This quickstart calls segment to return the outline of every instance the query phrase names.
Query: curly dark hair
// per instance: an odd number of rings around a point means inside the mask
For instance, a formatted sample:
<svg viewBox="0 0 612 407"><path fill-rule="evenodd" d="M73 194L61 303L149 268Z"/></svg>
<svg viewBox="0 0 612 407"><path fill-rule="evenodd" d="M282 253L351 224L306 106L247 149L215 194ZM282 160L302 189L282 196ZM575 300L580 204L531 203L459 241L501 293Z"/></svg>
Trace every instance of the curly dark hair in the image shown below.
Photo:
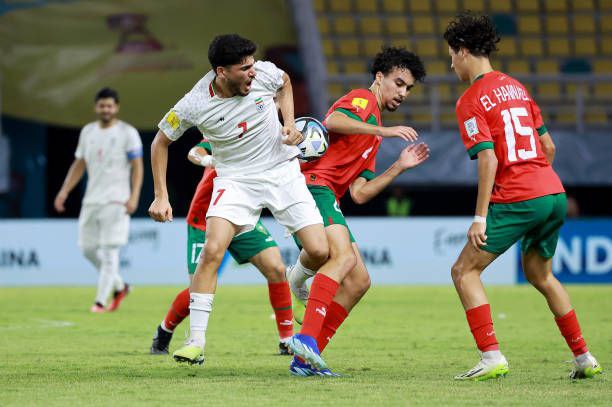
<svg viewBox="0 0 612 407"><path fill-rule="evenodd" d="M372 62L372 66L370 71L375 78L378 71L386 75L391 72L394 68L399 68L408 69L416 81L423 82L426 75L426 71L422 61L417 55L407 50L403 47L399 47L383 46Z"/></svg>
<svg viewBox="0 0 612 407"><path fill-rule="evenodd" d="M498 50L496 44L501 40L492 21L487 15L475 13L470 11L466 11L459 14L449 23L444 33L444 38L452 49L456 52L461 48L466 48L474 56L488 56L493 52Z"/></svg>
<svg viewBox="0 0 612 407"><path fill-rule="evenodd" d="M255 54L257 47L255 43L236 34L227 34L216 36L209 45L208 54L208 58L213 70L220 66L226 66L240 63L247 57Z"/></svg>

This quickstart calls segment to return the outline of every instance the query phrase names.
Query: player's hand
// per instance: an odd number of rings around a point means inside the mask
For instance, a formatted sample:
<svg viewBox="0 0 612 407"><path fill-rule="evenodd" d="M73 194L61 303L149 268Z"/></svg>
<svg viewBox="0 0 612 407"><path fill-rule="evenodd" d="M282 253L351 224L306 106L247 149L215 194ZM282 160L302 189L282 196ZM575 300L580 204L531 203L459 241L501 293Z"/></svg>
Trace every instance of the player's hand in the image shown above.
<svg viewBox="0 0 612 407"><path fill-rule="evenodd" d="M125 204L126 210L129 215L132 215L136 210L138 206L138 198L136 197L130 197L130 198Z"/></svg>
<svg viewBox="0 0 612 407"><path fill-rule="evenodd" d="M474 222L470 227L467 234L469 242L478 250L480 250L480 247L486 245L487 235L485 234L486 230L486 224L484 223Z"/></svg>
<svg viewBox="0 0 612 407"><path fill-rule="evenodd" d="M167 198L155 198L155 199L150 206L148 212L150 217L154 220L158 222L164 222L173 221L172 208Z"/></svg>
<svg viewBox="0 0 612 407"><path fill-rule="evenodd" d="M54 206L55 210L59 213L64 213L65 211L65 207L64 205L67 198L67 194L66 194L61 191L59 191L54 201Z"/></svg>
<svg viewBox="0 0 612 407"><path fill-rule="evenodd" d="M397 161L403 171L417 166L429 158L430 151L428 145L424 143L420 143L416 144L413 144L403 149Z"/></svg>
<svg viewBox="0 0 612 407"><path fill-rule="evenodd" d="M396 126L392 127L382 127L380 136L388 138L395 137L401 138L406 141L413 142L418 139L418 134L413 128L405 126Z"/></svg>
<svg viewBox="0 0 612 407"><path fill-rule="evenodd" d="M297 130L294 124L289 125L285 125L282 130L282 143L289 145L296 145L302 142L304 138L301 132Z"/></svg>

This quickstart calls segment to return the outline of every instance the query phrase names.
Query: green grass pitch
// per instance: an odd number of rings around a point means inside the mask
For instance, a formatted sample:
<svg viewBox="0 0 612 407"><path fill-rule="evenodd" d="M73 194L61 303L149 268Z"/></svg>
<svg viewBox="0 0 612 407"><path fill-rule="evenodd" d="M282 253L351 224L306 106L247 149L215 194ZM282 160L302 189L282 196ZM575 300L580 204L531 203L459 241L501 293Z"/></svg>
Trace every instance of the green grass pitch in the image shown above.
<svg viewBox="0 0 612 407"><path fill-rule="evenodd" d="M137 287L115 314L92 315L88 311L95 288L0 288L0 406L54 405L184 405L250 405L283 406L300 405L611 405L612 385L607 373L612 369L612 286L568 286L588 345L604 368L604 374L596 379L572 382L568 378L570 354L541 296L530 286L488 288L498 338L510 364L510 374L504 379L479 383L452 381L454 375L473 366L478 359L462 310L452 287L392 286L373 287L349 318L325 353L326 360L333 369L345 375L341 378L295 378L288 374L289 357L276 356L277 340L265 286L239 287L221 286L218 292L207 335L206 364L202 367L178 366L170 357L150 356L148 350L156 326L161 320L178 287ZM186 322L177 329L171 348L176 349L184 339Z"/></svg>

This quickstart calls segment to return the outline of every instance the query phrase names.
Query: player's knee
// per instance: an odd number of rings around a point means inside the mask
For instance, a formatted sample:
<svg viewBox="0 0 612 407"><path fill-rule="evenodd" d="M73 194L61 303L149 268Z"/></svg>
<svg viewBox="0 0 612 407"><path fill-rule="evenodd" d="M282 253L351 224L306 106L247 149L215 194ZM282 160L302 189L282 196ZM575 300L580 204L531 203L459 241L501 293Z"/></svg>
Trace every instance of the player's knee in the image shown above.
<svg viewBox="0 0 612 407"><path fill-rule="evenodd" d="M219 243L212 241L207 241L204 246L202 253L202 263L209 263L220 264L223 259L225 253L225 249Z"/></svg>
<svg viewBox="0 0 612 407"><path fill-rule="evenodd" d="M550 283L552 275L548 273L525 273L525 276L528 282L537 289L541 291L541 290L546 288Z"/></svg>
<svg viewBox="0 0 612 407"><path fill-rule="evenodd" d="M322 265L328 259L329 255L329 248L326 241L324 242L320 242L308 248L307 253L310 259L317 264Z"/></svg>
<svg viewBox="0 0 612 407"><path fill-rule="evenodd" d="M270 267L266 276L268 283L280 283L286 281L285 274L285 265L281 262L279 262Z"/></svg>
<svg viewBox="0 0 612 407"><path fill-rule="evenodd" d="M336 261L338 265L338 267L346 273L350 272L355 267L357 263L357 259L354 253L351 248L351 250L343 251L339 253L336 257Z"/></svg>
<svg viewBox="0 0 612 407"><path fill-rule="evenodd" d="M464 269L462 265L456 261L451 268L451 276L454 284L456 285L461 282L461 280L464 275Z"/></svg>
<svg viewBox="0 0 612 407"><path fill-rule="evenodd" d="M359 297L362 297L369 289L371 285L371 280L368 274L361 276L357 279L357 283L355 287L356 293Z"/></svg>

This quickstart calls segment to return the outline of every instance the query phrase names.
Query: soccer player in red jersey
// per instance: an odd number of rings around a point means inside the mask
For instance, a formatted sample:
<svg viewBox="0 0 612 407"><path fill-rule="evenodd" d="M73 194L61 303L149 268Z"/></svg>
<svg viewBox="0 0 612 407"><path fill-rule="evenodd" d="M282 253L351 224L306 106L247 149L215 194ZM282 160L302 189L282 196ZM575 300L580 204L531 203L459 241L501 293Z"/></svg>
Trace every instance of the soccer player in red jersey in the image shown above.
<svg viewBox="0 0 612 407"><path fill-rule="evenodd" d="M293 327L290 290L285 277L285 268L277 244L263 224L259 220L253 230L234 237L228 249L233 258L241 265L249 262L255 266L267 280L268 284L270 302L274 311L279 335L279 353L283 355L291 354L287 344L293 333ZM188 158L192 163L206 167L202 178L193 197L187 217L188 229L187 254L187 262L190 281L195 271L206 239L206 215L213 191L213 181L216 176L216 171L212 168L213 164L210 145L206 139L190 150ZM189 288L186 288L177 294L165 318L159 325L150 350L151 354L168 354L168 347L175 328L190 314L189 305L190 299ZM198 359L196 363L202 363L204 359Z"/></svg>
<svg viewBox="0 0 612 407"><path fill-rule="evenodd" d="M490 53L496 50L499 38L488 16L463 12L448 24L444 36L449 46L452 67L461 81L470 82L470 86L457 101L456 112L462 140L471 159L478 159L478 193L474 219L468 231L468 241L452 268L452 279L465 310L469 326L481 355L481 360L474 368L454 378L460 380L483 380L503 376L508 373L507 361L500 351L493 326L490 307L480 276L486 267L515 243L521 239L522 266L527 280L545 297L561 333L574 355L574 368L569 377L576 378L592 377L603 370L589 352L567 292L552 273L552 260L567 207L563 185L551 165L554 158L555 148L550 135L543 122L539 108L522 84L506 74L493 70L489 60Z"/></svg>
<svg viewBox="0 0 612 407"><path fill-rule="evenodd" d="M425 76L425 69L419 57L403 48L385 47L375 58L371 70L374 80L369 89L354 89L333 104L327 113L324 123L329 131L330 145L324 156L314 162L302 164L302 173L322 215L330 248L330 256L340 264L350 264L351 271L342 281L329 307L314 307L322 321L322 325L314 326L310 324L310 304L329 293L308 292L305 281L315 274L312 261L303 249L295 265L288 269L287 276L293 291L301 302L308 302L300 334L306 334L316 338L319 351L324 349L348 314L370 287L370 278L357 246L339 206L339 200L348 190L356 203L364 204L380 193L401 173L420 164L430 156L426 143L412 144L402 150L396 162L380 175L375 177L376 154L383 137L398 137L407 141L415 141L418 135L414 129L404 126L382 127L381 113L385 110L395 111L406 98L417 81L422 81ZM295 357L289 370L293 375L305 376L314 374L331 375L331 371L312 369ZM317 272L315 279L320 278Z"/></svg>

